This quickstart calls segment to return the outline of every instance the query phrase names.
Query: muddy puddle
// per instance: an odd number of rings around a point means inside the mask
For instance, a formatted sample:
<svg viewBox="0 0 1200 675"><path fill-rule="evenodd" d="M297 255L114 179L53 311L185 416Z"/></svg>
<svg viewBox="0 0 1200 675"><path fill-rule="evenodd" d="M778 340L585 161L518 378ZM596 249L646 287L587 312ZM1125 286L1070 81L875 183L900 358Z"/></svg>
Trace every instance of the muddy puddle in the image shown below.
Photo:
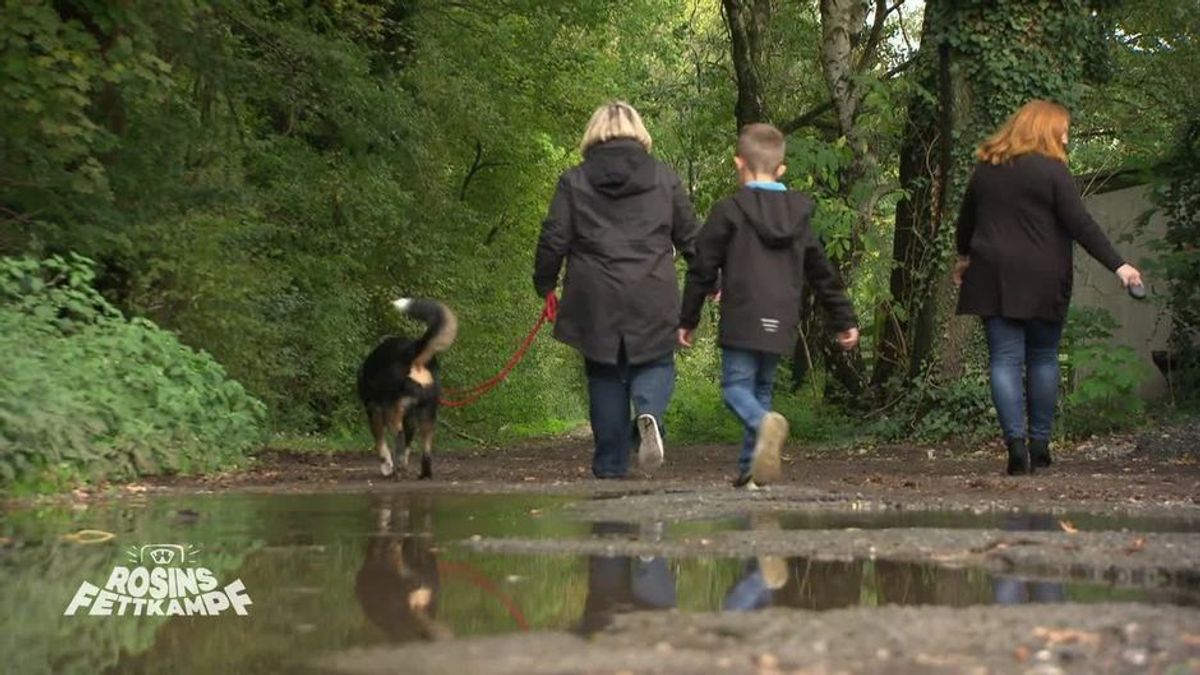
<svg viewBox="0 0 1200 675"><path fill-rule="evenodd" d="M754 514L697 522L662 522L648 506L637 523L581 519L578 502L564 496L395 494L194 495L0 513L0 644L10 672L281 672L348 649L419 641L542 631L588 634L605 629L617 616L639 610L719 612L783 608L816 610L893 605L962 607L1038 603L1145 603L1196 606L1198 589L1188 586L1155 587L1000 574L979 568L887 559L825 560L785 555L621 554L565 552L495 552L462 544L483 539L664 543L722 532L928 528L975 528L1013 531L1060 531L1065 518L1077 529L1183 533L1199 532L1192 521L1136 519L1087 514L977 514L923 512Z"/></svg>

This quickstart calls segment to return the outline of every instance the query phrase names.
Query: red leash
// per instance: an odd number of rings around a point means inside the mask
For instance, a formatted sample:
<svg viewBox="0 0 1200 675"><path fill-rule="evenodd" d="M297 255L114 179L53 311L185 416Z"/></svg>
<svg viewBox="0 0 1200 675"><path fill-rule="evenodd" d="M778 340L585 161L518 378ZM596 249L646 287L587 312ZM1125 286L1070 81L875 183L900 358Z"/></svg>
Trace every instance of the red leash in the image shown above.
<svg viewBox="0 0 1200 675"><path fill-rule="evenodd" d="M460 389L449 389L443 390L444 398L439 399L439 403L443 406L451 408L462 407L474 402L482 397L501 383L521 361L535 340L538 334L547 321L554 322L557 314L557 299L553 292L547 296L541 313L537 321L505 365L496 375L487 380L472 387ZM457 398L457 400L448 400L448 398Z"/></svg>
<svg viewBox="0 0 1200 675"><path fill-rule="evenodd" d="M530 625L513 599L501 590L485 576L467 563L438 560L436 565L439 575L448 577L454 574L460 574L468 578L470 582L482 590L496 598L504 606L519 628L523 631L530 631Z"/></svg>

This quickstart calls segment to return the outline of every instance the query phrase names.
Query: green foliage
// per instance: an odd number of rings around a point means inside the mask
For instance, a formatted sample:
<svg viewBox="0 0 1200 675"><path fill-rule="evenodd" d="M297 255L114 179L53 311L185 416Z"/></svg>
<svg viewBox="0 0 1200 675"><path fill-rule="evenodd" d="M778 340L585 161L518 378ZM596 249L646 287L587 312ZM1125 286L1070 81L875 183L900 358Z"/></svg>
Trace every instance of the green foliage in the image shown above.
<svg viewBox="0 0 1200 675"><path fill-rule="evenodd" d="M695 347L679 355L675 393L665 421L670 443L719 442L740 446L744 432L743 427L723 403L720 385L721 377L720 350L711 336L698 337ZM789 364L783 361L778 368L772 408L789 419L791 438L805 444L814 443L829 444L852 439L857 436L852 419L834 406L821 400L819 383L810 383L792 393L788 376ZM730 467L736 458L736 450L730 448Z"/></svg>
<svg viewBox="0 0 1200 675"><path fill-rule="evenodd" d="M906 383L905 390L892 411L886 413L876 425L875 431L888 440L938 442L950 440L969 443L995 436L998 423L990 391L987 367L972 364L961 376L953 378L940 377L931 369L927 369L920 378Z"/></svg>
<svg viewBox="0 0 1200 675"><path fill-rule="evenodd" d="M1111 344L1111 337L1117 324L1108 311L1088 308L1071 310L1063 335L1062 363L1066 394L1061 403L1060 433L1074 437L1130 428L1143 420L1145 405L1137 392L1143 369L1135 352L1127 346Z"/></svg>
<svg viewBox="0 0 1200 675"><path fill-rule="evenodd" d="M1200 402L1200 129L1200 118L1194 118L1178 137L1178 143L1163 172L1163 183L1156 192L1156 202L1167 218L1166 237L1155 243L1157 264L1168 287L1167 305L1172 321L1168 352L1170 361L1169 378L1172 394L1176 400L1188 404Z"/></svg>
<svg viewBox="0 0 1200 675"><path fill-rule="evenodd" d="M249 450L264 439L264 409L208 355L182 346L175 337L144 319L127 320L91 287L93 280L90 260L56 257L41 261L29 258L0 258L0 348L7 357L0 364L0 488L60 489L75 481L171 472L209 471L237 465Z"/></svg>
<svg viewBox="0 0 1200 675"><path fill-rule="evenodd" d="M655 139L655 153L680 171L701 214L732 189L733 106L728 37L718 4L659 0L506 0L502 2L164 0L152 3L6 2L0 9L0 254L42 257L77 253L97 262L95 284L110 311L150 321L211 356L266 407L271 429L282 434L362 436L366 431L352 385L360 359L384 334L421 331L388 308L397 295L422 295L445 300L463 319L459 341L443 359L447 386L466 386L491 376L513 351L540 309L528 282L530 251L559 171L577 161L577 139L592 108L608 98L625 98L640 108ZM1027 97L1046 96L1077 104L1081 166L1098 167L1115 157L1156 157L1166 144L1159 130L1194 103L1196 10L1160 0L1068 2L1000 3L968 0L927 4L942 13L919 43L951 45L956 170L947 194L957 194L974 143ZM790 136L788 183L817 198L816 225L844 270L863 319L865 359L874 356L882 325L918 320L922 304L889 297L894 266L892 219L898 199L920 185L899 186L897 160L905 129L937 111L923 60L899 77L883 77L912 56L918 15L888 21L869 66L856 77L865 94L853 134L845 138L827 113L813 114L830 96L817 60L822 28L815 3L776 3L761 42L764 91L773 120L809 119ZM586 419L580 358L545 336L504 386L472 407L446 411L447 423L497 442L574 428ZM719 400L712 354L683 357L672 432L680 439L735 439L740 433ZM915 411L904 424L906 434L927 423L929 436L975 405L975 384L920 385L913 399L956 412ZM796 428L819 439L843 432L842 423L807 386L801 396L780 395ZM949 227L942 227L924 264L922 293L934 298L949 249ZM27 337L63 320L28 308L5 331ZM108 336L76 356L102 362L133 337ZM115 332L152 330L114 315L95 323ZM901 112L910 97L925 107Z"/></svg>

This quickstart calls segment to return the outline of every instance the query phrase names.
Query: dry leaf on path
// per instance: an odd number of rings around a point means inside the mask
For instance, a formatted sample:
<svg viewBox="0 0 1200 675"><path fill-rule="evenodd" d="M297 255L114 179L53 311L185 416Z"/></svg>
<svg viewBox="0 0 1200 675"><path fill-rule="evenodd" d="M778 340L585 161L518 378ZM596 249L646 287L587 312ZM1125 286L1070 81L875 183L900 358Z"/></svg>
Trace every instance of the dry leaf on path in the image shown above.
<svg viewBox="0 0 1200 675"><path fill-rule="evenodd" d="M1129 546L1125 548L1125 552L1130 554L1140 552L1145 548L1146 540L1144 537L1138 537L1133 540Z"/></svg>
<svg viewBox="0 0 1200 675"><path fill-rule="evenodd" d="M1060 629L1041 627L1036 627L1033 632L1036 637L1046 640L1049 645L1068 643L1075 643L1089 645L1094 645L1098 643L1100 638L1099 634L1070 628Z"/></svg>
<svg viewBox="0 0 1200 675"><path fill-rule="evenodd" d="M1078 529L1070 522L1065 520L1060 520L1059 524L1062 530L1067 533L1072 534L1077 533Z"/></svg>

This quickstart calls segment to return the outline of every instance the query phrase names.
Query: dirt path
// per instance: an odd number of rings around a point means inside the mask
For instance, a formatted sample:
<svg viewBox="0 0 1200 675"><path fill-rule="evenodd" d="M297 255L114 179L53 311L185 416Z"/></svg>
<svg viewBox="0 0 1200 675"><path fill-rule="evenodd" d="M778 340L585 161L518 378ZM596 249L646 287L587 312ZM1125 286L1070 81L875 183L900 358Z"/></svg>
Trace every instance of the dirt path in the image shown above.
<svg viewBox="0 0 1200 675"><path fill-rule="evenodd" d="M896 446L830 451L792 446L785 452L785 479L773 489L777 496L813 491L841 499L878 501L925 508L1060 509L1069 507L1118 509L1126 512L1200 510L1200 422L1149 431L1136 436L1101 439L1055 450L1055 465L1031 477L1015 478L1003 475L1003 451L998 445L960 453L932 447ZM172 477L147 480L141 486L159 492L232 489L275 492L326 490L438 490L590 494L698 490L733 493L728 482L733 476L735 448L723 446L670 447L666 464L653 477L639 476L619 481L598 481L590 476L590 445L579 441L545 441L525 446L491 450L463 450L441 454L435 461L435 480L415 481L415 475L395 481L380 478L370 453L302 453L283 450L265 450L249 470L203 477Z"/></svg>
<svg viewBox="0 0 1200 675"><path fill-rule="evenodd" d="M644 613L617 616L612 626L589 639L561 633L478 638L456 641L454 650L437 643L357 650L326 659L315 670L351 674L444 672L513 674L580 673L755 673L759 674L908 673L1196 673L1200 667L1200 628L1195 611L1135 605L1053 606L958 608L859 608L816 613L773 610L751 613L694 614Z"/></svg>
<svg viewBox="0 0 1200 675"><path fill-rule="evenodd" d="M162 478L60 497L87 500L128 494L378 492L399 501L437 492L578 495L563 506L565 515L595 524L614 520L638 524L635 535L576 537L475 536L448 544L481 555L642 560L756 556L760 568L796 573L791 565L857 561L873 566L919 565L927 582L948 570L986 574L992 583L1047 584L1082 581L1132 594L1100 605L1076 600L1017 606L862 606L824 611L782 606L755 612L612 611L611 623L586 636L560 629L353 649L328 654L306 667L322 673L445 672L546 673L1199 673L1200 667L1200 422L1057 448L1055 465L1031 477L1006 477L1000 446L961 451L933 447L893 446L831 451L791 446L785 455L785 480L763 492L735 491L730 485L736 448L725 446L671 447L666 465L653 476L602 482L590 477L590 446L578 441L548 441L512 448L444 453L435 460L435 480L381 480L371 454L264 451L248 470L213 476ZM1036 518L1040 524L1009 527L1008 518ZM662 535L662 523L686 525L671 536ZM856 576L850 587L858 600L862 585Z"/></svg>

